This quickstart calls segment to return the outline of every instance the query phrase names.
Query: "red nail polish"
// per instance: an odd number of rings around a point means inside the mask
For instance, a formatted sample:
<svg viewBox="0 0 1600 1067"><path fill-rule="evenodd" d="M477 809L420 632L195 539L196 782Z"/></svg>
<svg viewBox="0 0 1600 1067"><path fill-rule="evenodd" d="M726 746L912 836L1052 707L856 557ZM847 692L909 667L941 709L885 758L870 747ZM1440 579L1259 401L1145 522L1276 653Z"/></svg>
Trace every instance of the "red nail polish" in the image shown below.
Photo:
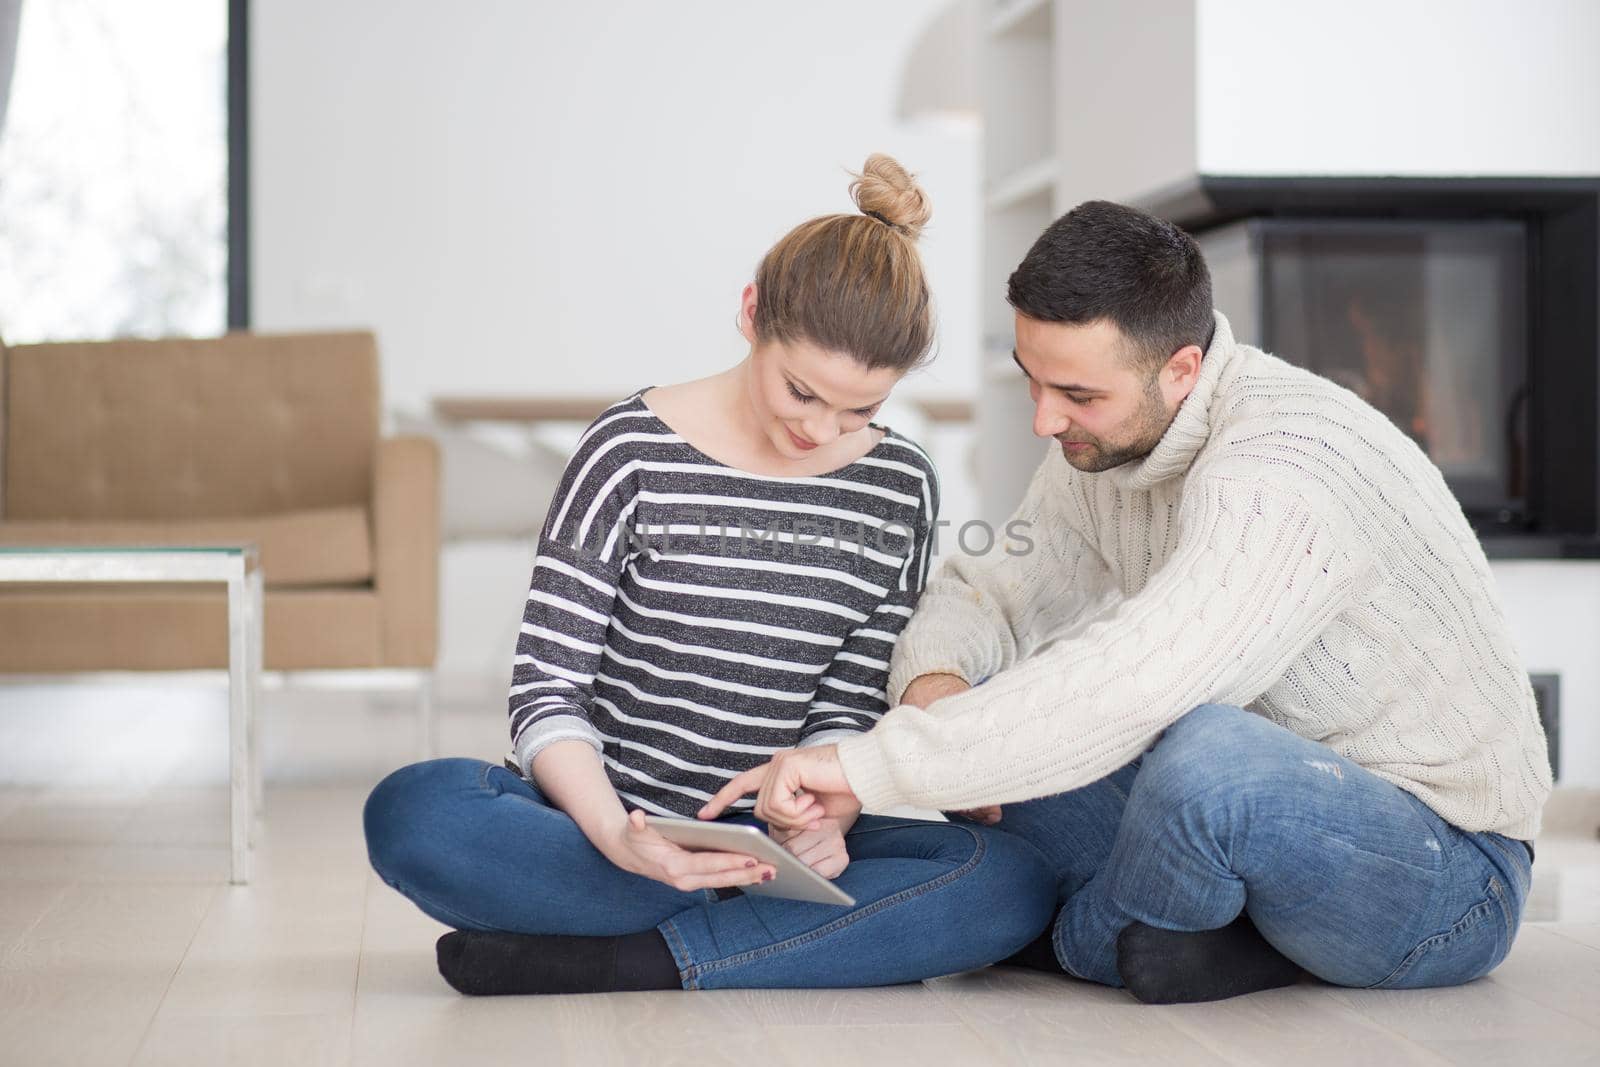
<svg viewBox="0 0 1600 1067"><path fill-rule="evenodd" d="M771 881L775 876L775 872L771 871L763 872L762 881L764 882Z"/></svg>

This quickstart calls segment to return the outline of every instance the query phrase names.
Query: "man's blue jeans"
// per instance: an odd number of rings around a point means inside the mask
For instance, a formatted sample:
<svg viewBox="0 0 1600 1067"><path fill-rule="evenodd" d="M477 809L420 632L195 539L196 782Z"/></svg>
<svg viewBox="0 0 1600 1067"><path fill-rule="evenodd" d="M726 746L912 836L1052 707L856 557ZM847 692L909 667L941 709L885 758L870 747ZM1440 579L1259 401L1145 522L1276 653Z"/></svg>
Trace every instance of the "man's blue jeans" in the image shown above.
<svg viewBox="0 0 1600 1067"><path fill-rule="evenodd" d="M371 863L383 879L431 916L455 928L605 937L658 928L676 959L684 988L755 987L845 987L901 983L984 966L1020 949L1050 922L1056 907L1054 878L1037 850L1015 837L968 824L862 816L846 838L851 864L835 882L858 901L853 908L715 891L686 892L622 870L599 853L566 814L550 805L536 788L505 768L470 759L440 759L402 768L381 782L366 802L364 821Z"/></svg>
<svg viewBox="0 0 1600 1067"><path fill-rule="evenodd" d="M1480 978L1506 957L1516 933L1530 884L1531 852L1522 842L1494 833L1467 833L1449 824L1418 799L1321 745L1237 707L1206 705L1195 709L1168 729L1145 756L1100 781L1066 794L1004 807L999 828L1026 839L1044 852L1056 869L1061 907L1052 931L1057 958L1071 974L1110 986L1122 985L1116 966L1116 936L1134 920L1163 930L1198 931L1225 927L1243 911L1276 949L1317 977L1342 986L1396 988L1453 985Z"/></svg>

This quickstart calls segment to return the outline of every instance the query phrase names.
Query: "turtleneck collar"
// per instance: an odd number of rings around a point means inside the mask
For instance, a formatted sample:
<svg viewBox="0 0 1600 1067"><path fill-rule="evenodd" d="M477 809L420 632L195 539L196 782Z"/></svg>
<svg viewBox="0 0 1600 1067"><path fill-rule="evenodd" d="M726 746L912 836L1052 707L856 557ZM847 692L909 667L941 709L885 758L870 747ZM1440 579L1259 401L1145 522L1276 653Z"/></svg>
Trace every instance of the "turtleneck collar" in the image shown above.
<svg viewBox="0 0 1600 1067"><path fill-rule="evenodd" d="M1237 353L1237 346L1227 319L1220 311L1214 311L1215 328L1212 340L1203 357L1200 375L1193 389L1181 404L1172 422L1153 451L1143 458L1106 471L1104 475L1120 488L1130 490L1148 490L1167 480L1184 474L1209 438L1211 430L1212 404L1220 378Z"/></svg>

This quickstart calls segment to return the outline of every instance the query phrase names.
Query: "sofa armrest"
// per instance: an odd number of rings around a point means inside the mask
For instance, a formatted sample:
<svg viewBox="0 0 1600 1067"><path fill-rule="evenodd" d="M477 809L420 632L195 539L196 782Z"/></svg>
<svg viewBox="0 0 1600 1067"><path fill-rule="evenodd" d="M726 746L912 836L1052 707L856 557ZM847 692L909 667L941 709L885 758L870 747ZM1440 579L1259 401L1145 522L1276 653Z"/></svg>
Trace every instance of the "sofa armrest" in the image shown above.
<svg viewBox="0 0 1600 1067"><path fill-rule="evenodd" d="M440 459L436 441L424 436L395 436L380 440L375 462L373 502L374 582L380 604L383 665L393 667L433 667L437 652L440 554Z"/></svg>

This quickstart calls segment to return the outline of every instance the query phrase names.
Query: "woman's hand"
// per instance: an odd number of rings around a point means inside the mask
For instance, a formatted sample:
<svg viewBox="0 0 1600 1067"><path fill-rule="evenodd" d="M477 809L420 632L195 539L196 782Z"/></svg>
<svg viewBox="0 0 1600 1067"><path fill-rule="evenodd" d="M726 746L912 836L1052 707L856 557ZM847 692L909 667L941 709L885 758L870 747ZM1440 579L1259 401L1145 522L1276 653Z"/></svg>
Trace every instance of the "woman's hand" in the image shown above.
<svg viewBox="0 0 1600 1067"><path fill-rule="evenodd" d="M980 824L991 826L998 824L1002 817L1002 810L1000 805L991 805L973 809L959 810L950 813Z"/></svg>
<svg viewBox="0 0 1600 1067"><path fill-rule="evenodd" d="M733 853L689 851L668 840L647 825L642 811L635 810L600 843L600 850L618 867L663 883L684 892L706 889L759 884L775 876L775 868L751 857Z"/></svg>
<svg viewBox="0 0 1600 1067"><path fill-rule="evenodd" d="M826 878L835 879L844 871L849 862L845 836L854 819L847 820L823 819L817 829L782 830L774 829L770 831L770 836L812 869Z"/></svg>
<svg viewBox="0 0 1600 1067"><path fill-rule="evenodd" d="M558 809L567 813L592 844L616 866L683 891L757 884L776 875L775 868L748 856L733 853L691 852L669 841L648 826L642 811L627 812L609 781L597 751L586 741L573 739L554 742L535 757L532 769L539 787Z"/></svg>

